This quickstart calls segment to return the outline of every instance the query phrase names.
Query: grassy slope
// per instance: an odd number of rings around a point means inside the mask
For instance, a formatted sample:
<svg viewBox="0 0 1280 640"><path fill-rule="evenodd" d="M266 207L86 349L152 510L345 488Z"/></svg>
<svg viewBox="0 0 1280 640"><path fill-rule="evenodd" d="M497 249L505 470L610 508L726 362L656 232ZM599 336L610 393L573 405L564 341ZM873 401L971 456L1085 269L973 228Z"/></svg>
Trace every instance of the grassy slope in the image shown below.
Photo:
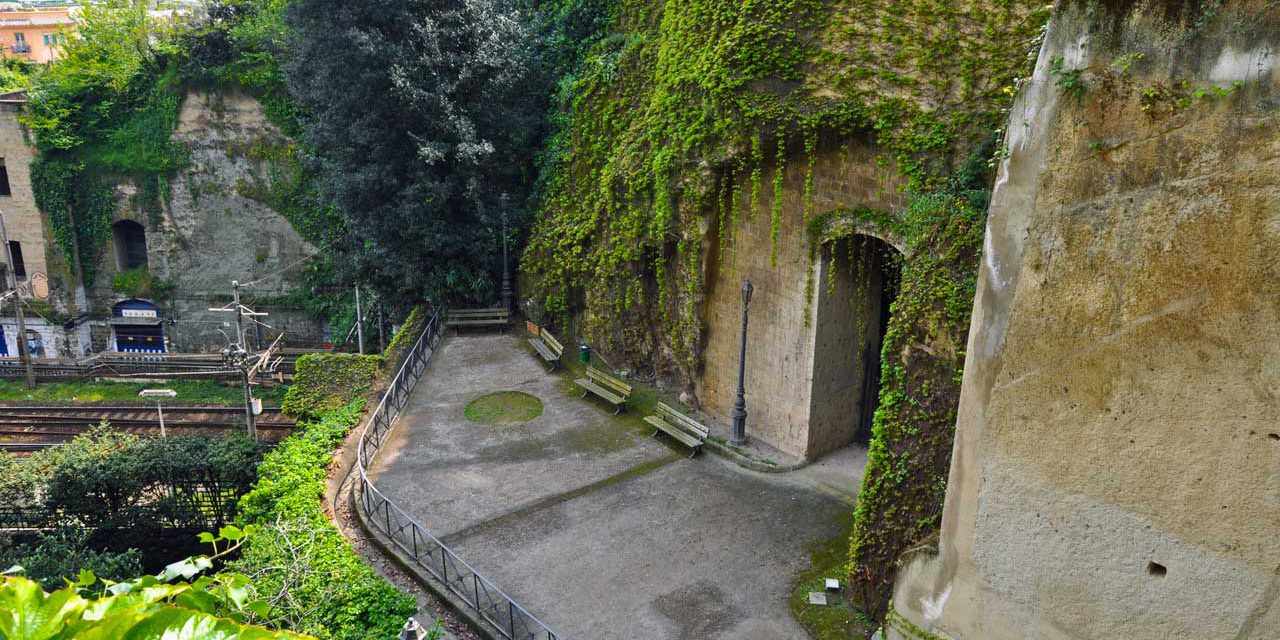
<svg viewBox="0 0 1280 640"><path fill-rule="evenodd" d="M244 403L242 387L238 385L226 385L217 381L204 380L200 381L142 382L135 383L113 382L90 382L76 381L39 384L35 390L27 390L23 381L0 381L0 404L28 403L33 404L59 404L66 403L89 404L134 404L151 405L153 401L137 397L140 391L147 388L164 388L176 390L178 396L165 404L238 405ZM255 389L255 396L263 399L265 405L278 406L286 390L284 386L260 387Z"/></svg>

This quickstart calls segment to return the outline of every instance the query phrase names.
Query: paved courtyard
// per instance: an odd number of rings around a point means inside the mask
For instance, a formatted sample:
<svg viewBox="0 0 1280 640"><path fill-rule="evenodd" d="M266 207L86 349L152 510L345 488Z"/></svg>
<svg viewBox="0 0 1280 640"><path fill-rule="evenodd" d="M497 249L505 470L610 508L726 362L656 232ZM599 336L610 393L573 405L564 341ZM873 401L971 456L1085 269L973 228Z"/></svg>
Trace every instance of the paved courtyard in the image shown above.
<svg viewBox="0 0 1280 640"><path fill-rule="evenodd" d="M794 574L807 567L810 548L839 534L838 516L849 511L866 460L862 451L852 447L806 468L786 474L763 474L744 470L710 453L692 460L628 422L615 419L598 404L578 398L564 377L548 373L520 338L509 336L465 336L446 339L373 469L376 485L410 514L536 616L570 640L806 639L807 635L791 618L787 600ZM520 426L491 426L467 421L463 408L479 395L502 390L524 391L543 400L543 415Z"/></svg>

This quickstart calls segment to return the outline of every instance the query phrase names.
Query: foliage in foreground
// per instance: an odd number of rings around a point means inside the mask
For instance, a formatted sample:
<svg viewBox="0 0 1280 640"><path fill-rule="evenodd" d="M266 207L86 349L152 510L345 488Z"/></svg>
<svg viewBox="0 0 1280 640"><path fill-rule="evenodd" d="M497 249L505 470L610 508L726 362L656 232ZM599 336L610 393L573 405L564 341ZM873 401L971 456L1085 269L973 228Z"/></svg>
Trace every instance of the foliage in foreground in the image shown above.
<svg viewBox="0 0 1280 640"><path fill-rule="evenodd" d="M255 528L240 529L229 525L217 535L202 533L201 541L213 544L214 556L197 556L170 564L160 574L123 581L100 580L92 571L82 570L61 589L47 594L38 583L16 575L24 569L16 565L0 575L0 640L104 640L122 638L137 640L253 640L302 639L306 636L247 625L246 621L262 615L268 604L253 597L256 592L245 576L227 573L195 577L212 568L215 560L238 549Z"/></svg>
<svg viewBox="0 0 1280 640"><path fill-rule="evenodd" d="M94 548L89 543L90 532L85 529L68 527L60 529L40 532L35 540L11 546L6 540L0 540L0 566L22 566L26 577L37 582L46 590L55 590L65 585L68 578L76 576L83 570L87 570L104 579L123 581L142 573L142 555L136 548L117 553Z"/></svg>
<svg viewBox="0 0 1280 640"><path fill-rule="evenodd" d="M349 398L347 405L301 425L298 431L267 455L260 467L257 487L240 501L241 517L245 522L261 525L261 531L247 542L231 569L249 576L261 593L271 593L271 607L264 620L271 625L284 626L325 639L394 638L404 621L416 611L416 602L377 574L362 560L326 516L323 503L329 466L335 449L361 418L364 400Z"/></svg>

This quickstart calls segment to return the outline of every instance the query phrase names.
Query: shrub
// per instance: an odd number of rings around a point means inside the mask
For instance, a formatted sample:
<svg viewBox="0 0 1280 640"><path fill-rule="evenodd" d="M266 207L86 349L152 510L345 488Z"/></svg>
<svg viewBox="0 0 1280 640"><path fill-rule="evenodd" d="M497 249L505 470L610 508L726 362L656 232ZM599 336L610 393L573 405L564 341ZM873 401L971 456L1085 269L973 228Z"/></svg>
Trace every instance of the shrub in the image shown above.
<svg viewBox="0 0 1280 640"><path fill-rule="evenodd" d="M216 527L231 521L238 497L250 490L255 476L253 471L262 455L264 446L241 436L226 438L177 437L165 439L140 437L114 431L104 424L73 440L68 446L43 450L20 464L7 460L0 464L0 497L5 505L38 519L47 514L58 522L102 529L152 530L167 527Z"/></svg>
<svg viewBox="0 0 1280 640"><path fill-rule="evenodd" d="M289 389L282 404L283 412L293 416L314 420L329 412L336 411L368 392L376 378L383 360L382 356L365 356L350 354L307 354L298 359L293 383Z"/></svg>
<svg viewBox="0 0 1280 640"><path fill-rule="evenodd" d="M250 576L263 599L274 604L265 619L268 624L287 627L325 639L395 638L404 620L416 611L415 599L401 592L367 566L326 516L323 500L332 452L360 419L365 401L357 398L311 422L301 424L298 431L266 456L259 468L259 483L240 501L241 517L247 523L261 525L260 531L249 539L231 569Z"/></svg>
<svg viewBox="0 0 1280 640"><path fill-rule="evenodd" d="M413 309L400 328L395 334L384 352L383 356L391 376L395 373L404 358L420 337L430 316L430 312L425 305L418 305Z"/></svg>
<svg viewBox="0 0 1280 640"><path fill-rule="evenodd" d="M37 582L45 589L52 590L64 586L66 580L73 580L81 570L88 570L103 578L118 581L123 581L142 572L142 554L135 549L118 552L102 551L92 548L89 543L89 530L76 528L68 528L41 532L33 542L8 547L0 546L0 567L22 566L27 577Z"/></svg>
<svg viewBox="0 0 1280 640"><path fill-rule="evenodd" d="M114 291L135 298L141 298L157 300L166 300L170 295L175 285L172 281L165 280L154 277L145 266L115 273L112 278L112 287Z"/></svg>

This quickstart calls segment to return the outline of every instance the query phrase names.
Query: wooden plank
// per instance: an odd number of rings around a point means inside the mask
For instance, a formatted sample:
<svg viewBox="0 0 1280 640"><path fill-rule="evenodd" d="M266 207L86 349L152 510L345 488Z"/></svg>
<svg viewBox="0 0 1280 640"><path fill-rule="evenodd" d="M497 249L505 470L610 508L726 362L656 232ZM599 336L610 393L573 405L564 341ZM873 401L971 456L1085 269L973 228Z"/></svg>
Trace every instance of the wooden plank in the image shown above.
<svg viewBox="0 0 1280 640"><path fill-rule="evenodd" d="M541 336L546 345L552 349L556 354L562 354L564 349L562 344L548 331L545 328L541 330Z"/></svg>
<svg viewBox="0 0 1280 640"><path fill-rule="evenodd" d="M702 444L701 440L685 432L681 429L655 416L649 416L643 419L651 425L660 430L668 434L669 436L687 446L694 447Z"/></svg>
<svg viewBox="0 0 1280 640"><path fill-rule="evenodd" d="M609 402L616 405L624 403L626 399L613 393L605 388L599 386L588 380L583 379L579 379L574 382L586 390L599 396Z"/></svg>
<svg viewBox="0 0 1280 640"><path fill-rule="evenodd" d="M631 386L593 367L587 367L587 373L588 377L593 379L600 384L607 387L624 398L629 397L632 391Z"/></svg>

